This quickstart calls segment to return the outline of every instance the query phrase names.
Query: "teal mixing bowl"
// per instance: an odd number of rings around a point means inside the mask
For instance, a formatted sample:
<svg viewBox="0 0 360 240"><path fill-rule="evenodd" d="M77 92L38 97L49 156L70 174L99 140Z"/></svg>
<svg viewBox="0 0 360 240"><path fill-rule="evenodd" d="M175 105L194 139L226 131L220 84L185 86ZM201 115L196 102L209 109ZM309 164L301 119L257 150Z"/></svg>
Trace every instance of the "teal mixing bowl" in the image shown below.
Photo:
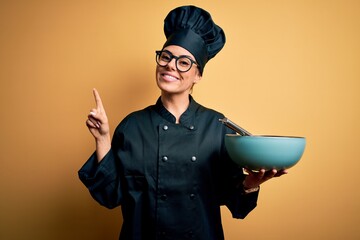
<svg viewBox="0 0 360 240"><path fill-rule="evenodd" d="M240 166L253 170L258 170L262 168L266 170L273 169L287 169L295 165L299 161L303 154L307 140L303 137L270 136L259 136L255 135L249 136L244 136L233 134L227 134L225 137L225 145L231 159Z"/></svg>

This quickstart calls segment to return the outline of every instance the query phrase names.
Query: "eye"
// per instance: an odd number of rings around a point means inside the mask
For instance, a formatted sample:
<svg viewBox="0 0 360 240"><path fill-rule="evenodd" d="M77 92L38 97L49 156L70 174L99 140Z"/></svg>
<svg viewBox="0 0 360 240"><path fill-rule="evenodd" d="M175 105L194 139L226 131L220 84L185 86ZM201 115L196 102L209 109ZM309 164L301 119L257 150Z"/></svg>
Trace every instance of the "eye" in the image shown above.
<svg viewBox="0 0 360 240"><path fill-rule="evenodd" d="M166 53L162 53L160 56L160 58L162 61L169 62L171 61L171 56L170 55Z"/></svg>
<svg viewBox="0 0 360 240"><path fill-rule="evenodd" d="M191 65L191 61L187 58L183 57L178 60L178 64L183 67L187 67Z"/></svg>

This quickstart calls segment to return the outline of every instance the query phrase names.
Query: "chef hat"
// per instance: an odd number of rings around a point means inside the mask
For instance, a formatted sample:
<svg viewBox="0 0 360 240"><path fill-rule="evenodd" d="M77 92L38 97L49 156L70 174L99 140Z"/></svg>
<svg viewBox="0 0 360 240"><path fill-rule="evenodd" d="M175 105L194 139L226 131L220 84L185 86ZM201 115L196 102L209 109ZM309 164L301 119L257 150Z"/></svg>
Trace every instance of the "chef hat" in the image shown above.
<svg viewBox="0 0 360 240"><path fill-rule="evenodd" d="M222 29L214 23L209 13L203 9L193 6L184 6L172 9L164 20L164 32L167 39L163 47L164 48L170 45L175 45L180 46L188 50L195 58L201 73L202 74L206 63L218 53L223 47L225 43L225 35Z"/></svg>

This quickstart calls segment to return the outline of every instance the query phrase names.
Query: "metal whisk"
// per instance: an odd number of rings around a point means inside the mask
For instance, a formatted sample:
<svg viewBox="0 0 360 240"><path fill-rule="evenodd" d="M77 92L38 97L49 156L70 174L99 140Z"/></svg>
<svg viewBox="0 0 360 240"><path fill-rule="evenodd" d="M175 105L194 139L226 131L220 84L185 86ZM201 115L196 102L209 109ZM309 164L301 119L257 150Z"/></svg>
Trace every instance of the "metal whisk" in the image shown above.
<svg viewBox="0 0 360 240"><path fill-rule="evenodd" d="M243 136L252 136L252 134L239 126L233 122L229 119L225 117L221 119L218 120L221 122L231 129L238 133L239 134Z"/></svg>

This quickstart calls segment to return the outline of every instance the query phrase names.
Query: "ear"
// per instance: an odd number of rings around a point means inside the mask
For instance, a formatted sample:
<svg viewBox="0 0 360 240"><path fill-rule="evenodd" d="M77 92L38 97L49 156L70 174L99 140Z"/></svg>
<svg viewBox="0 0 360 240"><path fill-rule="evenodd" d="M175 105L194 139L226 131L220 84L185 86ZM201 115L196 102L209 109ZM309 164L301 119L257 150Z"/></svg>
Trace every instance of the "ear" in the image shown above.
<svg viewBox="0 0 360 240"><path fill-rule="evenodd" d="M195 84L197 84L202 78L202 77L199 72L196 74L194 81L192 82Z"/></svg>

